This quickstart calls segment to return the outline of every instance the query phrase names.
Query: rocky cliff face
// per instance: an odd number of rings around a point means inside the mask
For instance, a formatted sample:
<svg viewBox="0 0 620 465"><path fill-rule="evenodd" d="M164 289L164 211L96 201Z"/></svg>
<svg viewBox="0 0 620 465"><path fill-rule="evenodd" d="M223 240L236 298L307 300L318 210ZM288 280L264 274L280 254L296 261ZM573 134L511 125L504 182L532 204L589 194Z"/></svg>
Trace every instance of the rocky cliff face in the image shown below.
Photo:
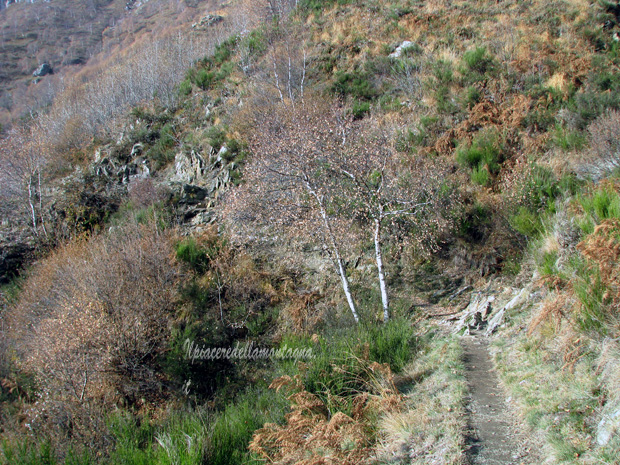
<svg viewBox="0 0 620 465"><path fill-rule="evenodd" d="M30 260L35 249L35 243L32 237L29 236L26 231L4 226L0 228L0 284L8 283L12 279L18 274L20 269Z"/></svg>

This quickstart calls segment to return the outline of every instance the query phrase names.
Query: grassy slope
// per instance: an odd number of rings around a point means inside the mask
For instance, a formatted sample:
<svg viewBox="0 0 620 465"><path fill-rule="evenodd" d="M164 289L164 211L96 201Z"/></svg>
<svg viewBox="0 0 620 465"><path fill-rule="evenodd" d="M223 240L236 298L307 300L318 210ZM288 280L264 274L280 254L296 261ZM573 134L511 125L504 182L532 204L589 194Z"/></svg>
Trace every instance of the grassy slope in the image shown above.
<svg viewBox="0 0 620 465"><path fill-rule="evenodd" d="M585 127L606 108L617 106L614 52L609 31L603 31L598 5L583 1L535 1L473 2L366 1L353 4L345 2L300 16L310 59L309 81L314 88L340 95L359 117L370 111L387 127L401 129L400 148L407 153L437 153L454 157L455 177L462 182L471 220L447 250L465 250L466 268L460 272L469 277L490 272L516 272L526 243L551 234L548 225L559 213L555 203L583 188L560 185L564 175L572 179L570 160L580 158L588 137ZM523 328L532 314L525 308L522 323L515 319L515 333L505 332L497 343L511 349L499 352L498 363L532 427L553 430L548 440L556 445L558 460L583 457L592 461L592 425L581 426L602 397L596 386L599 379L588 376L598 355L584 356L575 366L575 374L560 370L559 359L551 350L556 336L547 334L548 346L524 334ZM442 458L448 463L459 463L462 450L461 400L464 390L458 350L454 342L432 341L430 352L403 372L416 383L404 400L408 411L386 416L379 423L382 433L380 454L404 453L401 446L421 434L431 451L448 450ZM241 98L250 99L257 81L229 63L237 63L237 54L215 61L216 85L204 85L209 76L197 74L189 79L191 94L175 115L184 123L182 134L194 145L243 139L234 126ZM391 60L387 57L403 39L417 44L401 59ZM543 166L546 178L530 180L529 162ZM255 51L257 67L269 70L269 53ZM198 116L207 101L216 105L208 120ZM149 442L135 446L147 455L155 444L152 433ZM445 254L439 259L443 266L453 266ZM525 252L525 260L536 260L536 252ZM544 389L526 389L523 380ZM247 413L241 413L238 421L247 422ZM564 386L559 397L554 386ZM217 128L205 132L203 125Z"/></svg>

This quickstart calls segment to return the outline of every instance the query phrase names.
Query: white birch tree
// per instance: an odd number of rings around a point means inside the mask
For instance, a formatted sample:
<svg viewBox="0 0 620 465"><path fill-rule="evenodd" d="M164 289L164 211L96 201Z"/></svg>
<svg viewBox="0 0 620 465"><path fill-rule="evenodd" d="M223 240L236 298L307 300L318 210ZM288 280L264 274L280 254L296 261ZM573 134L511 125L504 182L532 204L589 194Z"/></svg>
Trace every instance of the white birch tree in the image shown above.
<svg viewBox="0 0 620 465"><path fill-rule="evenodd" d="M356 303L352 293L343 250L352 240L351 221L339 212L332 174L328 169L328 160L334 158L341 147L340 121L337 109L318 100L308 100L297 105L277 105L256 112L248 125L250 144L254 157L246 167L244 185L232 191L225 203L224 217L238 230L245 224L253 229L259 224L271 225L294 236L303 236L308 239L318 241L322 249L330 258L354 320L360 322Z"/></svg>
<svg viewBox="0 0 620 465"><path fill-rule="evenodd" d="M376 128L377 122L368 120L342 128L342 147L330 164L330 169L341 191L340 195L348 200L351 209L349 214L357 218L364 218L373 241L375 259L382 302L384 323L390 319L389 296L384 263L383 250L385 243L385 229L395 222L405 222L411 234L417 236L417 240L431 244L437 231L451 223L451 213L458 202L457 190L447 182L451 162L428 156L414 156L404 157L395 151L389 137Z"/></svg>

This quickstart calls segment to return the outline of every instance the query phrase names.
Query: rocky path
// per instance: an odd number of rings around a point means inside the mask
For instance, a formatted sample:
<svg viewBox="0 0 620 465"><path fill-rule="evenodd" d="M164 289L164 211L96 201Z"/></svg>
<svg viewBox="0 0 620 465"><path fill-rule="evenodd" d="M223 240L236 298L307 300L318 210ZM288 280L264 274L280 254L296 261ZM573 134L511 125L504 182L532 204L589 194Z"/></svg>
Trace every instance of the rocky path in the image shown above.
<svg viewBox="0 0 620 465"><path fill-rule="evenodd" d="M471 465L510 465L539 463L539 459L519 434L515 424L515 417L505 399L505 395L500 383L489 354L486 338L474 335L461 337L464 350L464 362L466 369L466 377L469 390L467 410L469 415L469 422L471 430L469 440L468 458Z"/></svg>

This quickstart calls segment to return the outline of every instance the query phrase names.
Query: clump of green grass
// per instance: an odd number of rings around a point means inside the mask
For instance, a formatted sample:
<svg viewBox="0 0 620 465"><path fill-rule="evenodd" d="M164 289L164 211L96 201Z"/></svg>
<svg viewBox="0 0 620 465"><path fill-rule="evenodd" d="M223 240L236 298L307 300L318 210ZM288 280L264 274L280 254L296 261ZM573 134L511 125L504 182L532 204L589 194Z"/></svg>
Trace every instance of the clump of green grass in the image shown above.
<svg viewBox="0 0 620 465"><path fill-rule="evenodd" d="M501 140L497 131L492 129L482 131L475 136L471 143L464 142L459 145L456 152L456 158L458 163L471 170L472 182L485 186L489 184L493 176L499 172L502 159L502 145Z"/></svg>
<svg viewBox="0 0 620 465"><path fill-rule="evenodd" d="M271 390L261 389L250 389L233 404L229 404L216 418L212 427L207 454L209 463L215 465L235 465L241 463L254 463L251 455L247 449L253 434L257 429L262 428L265 423L281 422L288 409L288 401L283 395ZM255 463L263 463L259 461Z"/></svg>
<svg viewBox="0 0 620 465"><path fill-rule="evenodd" d="M509 221L512 228L524 236L531 239L539 237L543 230L543 224L540 215L524 207L519 207L517 213L509 217Z"/></svg>
<svg viewBox="0 0 620 465"><path fill-rule="evenodd" d="M25 439L17 443L10 443L6 440L3 440L0 446L0 464L13 465L55 465L59 464L52 446L49 441L43 441L36 443L28 439ZM67 461L63 463L87 464L90 462L72 462Z"/></svg>
<svg viewBox="0 0 620 465"><path fill-rule="evenodd" d="M581 223L584 234L589 234L593 232L595 225L607 219L620 219L620 195L612 186L602 186L590 194L581 195L578 200L587 217Z"/></svg>
<svg viewBox="0 0 620 465"><path fill-rule="evenodd" d="M583 132L576 130L572 130L558 126L557 126L553 134L552 143L557 147L566 152L582 150L587 145L587 137Z"/></svg>
<svg viewBox="0 0 620 465"><path fill-rule="evenodd" d="M336 329L315 343L311 343L308 339L290 335L281 342L289 347L312 347L314 357L299 366L293 361L284 361L281 365L281 371L286 374L297 373L301 375L303 384L308 391L319 396L329 405L334 395L345 399L352 398L354 394L368 389L371 382L367 368L369 362L387 363L394 372L399 372L408 364L421 343L414 333L409 320L402 318L395 318L384 325L363 325L354 328ZM335 408L346 410L349 406L340 405Z"/></svg>

